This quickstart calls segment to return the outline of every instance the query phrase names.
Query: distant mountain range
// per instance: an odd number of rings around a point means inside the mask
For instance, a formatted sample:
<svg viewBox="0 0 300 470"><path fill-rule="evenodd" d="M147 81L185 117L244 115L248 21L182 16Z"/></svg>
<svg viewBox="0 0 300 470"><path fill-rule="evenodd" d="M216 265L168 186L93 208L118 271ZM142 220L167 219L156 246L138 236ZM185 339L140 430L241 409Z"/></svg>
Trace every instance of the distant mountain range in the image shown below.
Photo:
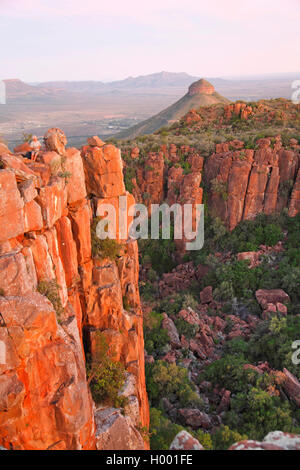
<svg viewBox="0 0 300 470"><path fill-rule="evenodd" d="M125 138L134 138L139 135L150 134L164 126L168 126L179 119L192 109L198 108L201 106L207 106L220 103L229 103L229 100L225 98L216 92L213 85L204 79L202 79L193 83L189 88L187 93L179 100L167 108L156 115L136 125L117 134L115 137L122 139Z"/></svg>
<svg viewBox="0 0 300 470"><path fill-rule="evenodd" d="M99 81L51 81L40 83L26 83L18 79L4 80L6 84L6 105L0 105L0 136L15 145L22 140L24 132L40 135L50 127L55 125L65 130L72 145L81 146L85 141L87 136L98 134L104 141L107 136L120 133L149 119L152 127L152 115L158 118L154 120L162 126L180 113L184 113L189 100L182 98L191 84L200 78L184 73L161 72L143 76L133 77L107 83ZM239 100L252 101L283 97L291 100L293 81L300 79L300 73L237 78L225 77L205 78L217 89L219 94L231 101ZM193 106L198 107L196 102Z"/></svg>
<svg viewBox="0 0 300 470"><path fill-rule="evenodd" d="M186 73L179 73L161 72L143 76L133 77L129 77L123 80L115 81L106 83L99 81L82 81L78 82L74 81L62 81L46 82L37 84L37 88L50 88L62 91L62 90L73 93L101 93L114 90L135 90L141 88L152 88L156 89L168 87L186 87L199 78L199 77L190 76Z"/></svg>

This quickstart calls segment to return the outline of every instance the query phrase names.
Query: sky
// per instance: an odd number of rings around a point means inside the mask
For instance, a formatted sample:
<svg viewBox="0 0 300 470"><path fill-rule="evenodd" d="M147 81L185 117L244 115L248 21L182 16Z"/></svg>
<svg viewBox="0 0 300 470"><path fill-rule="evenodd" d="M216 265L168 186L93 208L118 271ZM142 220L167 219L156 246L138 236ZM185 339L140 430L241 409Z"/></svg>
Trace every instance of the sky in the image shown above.
<svg viewBox="0 0 300 470"><path fill-rule="evenodd" d="M300 17L300 0L88 0L0 0L0 78L19 78L28 82L35 82L55 80L91 80L110 81L163 71L176 72L186 72L192 75L209 77L277 73L289 73L300 72L300 35L299 31Z"/></svg>

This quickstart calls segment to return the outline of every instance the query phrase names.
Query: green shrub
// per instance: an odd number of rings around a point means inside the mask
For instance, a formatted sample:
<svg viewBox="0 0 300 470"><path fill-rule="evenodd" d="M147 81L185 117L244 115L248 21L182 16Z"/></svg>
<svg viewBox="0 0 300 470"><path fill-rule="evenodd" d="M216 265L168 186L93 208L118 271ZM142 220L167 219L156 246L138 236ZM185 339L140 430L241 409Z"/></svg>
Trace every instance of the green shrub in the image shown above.
<svg viewBox="0 0 300 470"><path fill-rule="evenodd" d="M124 181L127 192L128 190L131 194L134 188L132 181L132 179L136 178L136 172L135 168L128 166L127 166L124 172Z"/></svg>
<svg viewBox="0 0 300 470"><path fill-rule="evenodd" d="M187 339L189 339L194 338L198 330L198 329L197 325L194 325L187 322L181 318L175 318L174 321L175 325L180 336L184 335Z"/></svg>
<svg viewBox="0 0 300 470"><path fill-rule="evenodd" d="M64 309L62 305L60 295L59 293L60 287L58 284L56 278L55 280L51 280L49 281L45 280L38 283L37 290L40 294L48 298L48 299L52 304L56 313L57 317L57 320L60 322L62 318L63 312L64 314Z"/></svg>
<svg viewBox="0 0 300 470"><path fill-rule="evenodd" d="M171 271L176 265L175 261L174 256L176 249L174 241L173 239L168 240L158 239L160 240L144 239L140 239L138 243L139 243L139 247L141 260L141 264L144 265L144 257L151 260L151 265L155 272L160 275L167 272ZM172 238L172 232L171 235Z"/></svg>
<svg viewBox="0 0 300 470"><path fill-rule="evenodd" d="M120 254L121 246L116 240L107 238L103 240L98 238L96 231L98 223L102 219L97 217L93 219L93 222L91 226L91 234L92 254L93 258L97 259L101 259L108 258L114 261Z"/></svg>
<svg viewBox="0 0 300 470"><path fill-rule="evenodd" d="M249 439L261 440L270 432L276 430L280 430L284 432L292 432L293 428L292 411L288 402L282 402L280 398L276 396L272 396L266 391L253 386L247 394L241 393L231 399L231 409L226 415L225 421L230 427L234 428L247 435Z"/></svg>
<svg viewBox="0 0 300 470"><path fill-rule="evenodd" d="M157 288L155 284L152 282L146 281L148 282L141 282L140 285L140 290L141 296L144 301L149 302L153 301L156 297L158 292L157 293Z"/></svg>
<svg viewBox="0 0 300 470"><path fill-rule="evenodd" d="M58 173L58 176L61 178L65 178L67 183L68 181L72 176L72 173L68 171L62 171Z"/></svg>
<svg viewBox="0 0 300 470"><path fill-rule="evenodd" d="M222 425L222 426L213 433L211 437L212 437L213 447L214 450L228 450L231 445L240 441L248 439L247 435L243 435L237 432L232 430L227 426Z"/></svg>
<svg viewBox="0 0 300 470"><path fill-rule="evenodd" d="M248 384L254 384L258 375L256 372L250 369L245 370L244 365L248 363L244 356L230 355L229 354L218 360L207 367L199 379L200 381L205 380L209 381L216 385L220 385L234 393L242 392L248 389Z"/></svg>
<svg viewBox="0 0 300 470"><path fill-rule="evenodd" d="M175 364L169 364L164 361L159 360L152 364L146 364L146 378L148 395L152 406L158 406L160 401L164 397L178 401L182 407L191 406L197 406L199 407L203 405L202 401L194 390L195 388L188 378L188 373L186 369Z"/></svg>
<svg viewBox="0 0 300 470"><path fill-rule="evenodd" d="M166 330L161 327L162 320L163 318L161 314L155 312L151 312L148 319L144 321L144 328L145 348L148 354L154 354L158 355L163 353L164 349L170 342L169 336Z"/></svg>
<svg viewBox="0 0 300 470"><path fill-rule="evenodd" d="M247 355L247 354L249 347L247 342L241 337L237 337L227 342L225 346L226 353L232 355L232 354L241 355Z"/></svg>
<svg viewBox="0 0 300 470"><path fill-rule="evenodd" d="M169 450L171 444L176 435L184 429L183 427L177 424L173 423L163 415L162 411L158 409L154 408L150 408L150 444L151 450Z"/></svg>
<svg viewBox="0 0 300 470"><path fill-rule="evenodd" d="M196 431L190 431L193 436L197 439L204 448L206 450L213 450L213 444L212 439L210 434L200 429Z"/></svg>
<svg viewBox="0 0 300 470"><path fill-rule="evenodd" d="M300 318L288 315L287 318L280 321L276 320L265 322L259 325L248 343L249 347L248 351L249 357L249 361L254 362L263 361L263 362L267 361L273 369L280 370L286 368L297 376L300 368L292 363L292 343L300 338Z"/></svg>
<svg viewBox="0 0 300 470"><path fill-rule="evenodd" d="M104 335L98 331L96 337L95 353L87 357L87 374L88 384L90 385L93 398L97 404L103 404L115 407L117 408L126 406L128 402L128 398L118 395L125 382L126 375L124 366L120 363L112 360L114 353L110 348Z"/></svg>

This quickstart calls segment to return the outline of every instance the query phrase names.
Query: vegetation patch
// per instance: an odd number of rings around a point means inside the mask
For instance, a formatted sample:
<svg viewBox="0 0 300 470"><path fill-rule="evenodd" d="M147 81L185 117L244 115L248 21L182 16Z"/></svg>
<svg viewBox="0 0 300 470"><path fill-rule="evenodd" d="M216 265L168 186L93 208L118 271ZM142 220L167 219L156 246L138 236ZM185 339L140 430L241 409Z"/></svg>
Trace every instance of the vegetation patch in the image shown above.
<svg viewBox="0 0 300 470"><path fill-rule="evenodd" d="M52 304L56 313L57 319L59 323L62 319L62 316L64 312L64 309L62 305L60 295L59 293L60 287L58 284L56 279L48 281L48 280L41 281L38 283L37 290L40 294L48 298L48 299Z"/></svg>
<svg viewBox="0 0 300 470"><path fill-rule="evenodd" d="M104 404L108 406L112 406L118 408L124 408L128 403L128 398L118 394L124 385L126 377L126 372L122 363L113 361L114 352L109 346L103 333L98 331L96 334L95 349L94 354L87 357L87 377L91 390L94 401L98 404Z"/></svg>
<svg viewBox="0 0 300 470"><path fill-rule="evenodd" d="M116 260L120 256L121 246L116 240L107 238L103 240L99 239L96 232L97 226L101 219L99 216L93 219L91 227L91 237L92 251L92 255L94 259L103 259L108 258L112 260Z"/></svg>

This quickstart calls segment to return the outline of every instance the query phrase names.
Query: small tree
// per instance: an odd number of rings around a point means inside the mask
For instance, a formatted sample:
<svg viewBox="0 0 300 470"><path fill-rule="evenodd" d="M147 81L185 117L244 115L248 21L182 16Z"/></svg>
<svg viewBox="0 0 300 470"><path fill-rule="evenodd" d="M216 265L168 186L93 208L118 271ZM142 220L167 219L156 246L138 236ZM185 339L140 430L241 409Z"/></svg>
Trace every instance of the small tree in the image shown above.
<svg viewBox="0 0 300 470"><path fill-rule="evenodd" d="M118 408L126 406L128 398L118 394L125 382L125 369L122 363L112 361L112 359L115 355L113 349L109 346L105 337L99 330L96 334L96 342L94 354L88 357L87 366L87 371L88 385L90 385L93 398L96 403L104 403Z"/></svg>

